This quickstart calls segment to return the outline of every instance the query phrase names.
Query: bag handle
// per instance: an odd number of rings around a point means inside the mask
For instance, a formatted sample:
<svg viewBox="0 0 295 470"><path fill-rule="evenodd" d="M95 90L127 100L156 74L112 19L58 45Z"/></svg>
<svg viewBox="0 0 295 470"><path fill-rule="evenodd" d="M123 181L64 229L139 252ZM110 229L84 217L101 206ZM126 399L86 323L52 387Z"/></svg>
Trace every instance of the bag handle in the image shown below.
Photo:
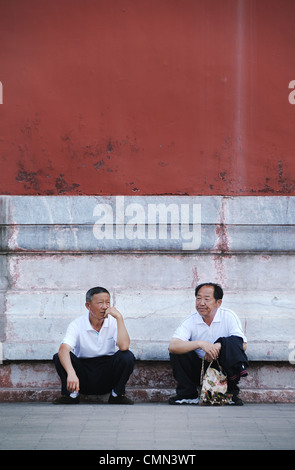
<svg viewBox="0 0 295 470"><path fill-rule="evenodd" d="M204 356L202 359L202 360L201 376L200 377L200 384L202 387L204 376ZM207 371L210 367L213 361L211 361L207 369Z"/></svg>
<svg viewBox="0 0 295 470"><path fill-rule="evenodd" d="M205 360L203 356L202 360L202 364L200 380L200 384L202 387L204 376L204 360ZM215 360L217 363L220 371L223 372L223 370L219 363L218 359ZM208 370L211 366L213 361L211 361L207 369Z"/></svg>

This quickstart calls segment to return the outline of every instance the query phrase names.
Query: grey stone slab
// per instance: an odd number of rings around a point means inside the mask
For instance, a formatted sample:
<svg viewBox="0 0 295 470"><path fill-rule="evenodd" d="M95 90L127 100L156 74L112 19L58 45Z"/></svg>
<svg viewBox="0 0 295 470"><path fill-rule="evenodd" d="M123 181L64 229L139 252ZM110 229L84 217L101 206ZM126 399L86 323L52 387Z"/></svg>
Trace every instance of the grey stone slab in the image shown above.
<svg viewBox="0 0 295 470"><path fill-rule="evenodd" d="M295 421L294 405L289 404L246 405L242 407L174 407L167 404L136 404L132 406L119 406L84 404L75 407L59 406L48 404L10 404L0 404L0 449L47 449L56 450L60 449L137 450L168 450L172 451L185 450L217 449L228 450L234 449L259 450L295 449L294 439ZM104 427L107 422L110 426L104 433ZM287 426L285 416L289 416Z"/></svg>

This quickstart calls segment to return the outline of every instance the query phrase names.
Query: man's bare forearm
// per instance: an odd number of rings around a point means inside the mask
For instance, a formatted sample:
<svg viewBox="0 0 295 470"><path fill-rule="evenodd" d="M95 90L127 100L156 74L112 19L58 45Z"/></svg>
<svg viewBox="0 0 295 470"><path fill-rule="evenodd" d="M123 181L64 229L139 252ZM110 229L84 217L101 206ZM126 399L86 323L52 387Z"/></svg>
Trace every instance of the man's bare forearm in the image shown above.
<svg viewBox="0 0 295 470"><path fill-rule="evenodd" d="M184 354L188 352L193 351L197 349L202 349L210 360L213 360L218 358L221 346L219 342L214 344L204 341L198 341L200 340L192 341L184 341L177 338L172 338L169 347L169 352L173 354Z"/></svg>
<svg viewBox="0 0 295 470"><path fill-rule="evenodd" d="M67 374L75 372L73 367L72 364L70 356L70 351L71 349L69 345L63 344L62 344L59 349L58 354L59 359L61 364L67 373Z"/></svg>

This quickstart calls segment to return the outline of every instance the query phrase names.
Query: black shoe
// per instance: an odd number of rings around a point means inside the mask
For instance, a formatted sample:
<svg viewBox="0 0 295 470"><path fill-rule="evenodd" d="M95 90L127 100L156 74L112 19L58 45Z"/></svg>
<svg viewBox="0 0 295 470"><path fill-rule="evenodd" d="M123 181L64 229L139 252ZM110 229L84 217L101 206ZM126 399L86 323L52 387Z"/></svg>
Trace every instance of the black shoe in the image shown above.
<svg viewBox="0 0 295 470"><path fill-rule="evenodd" d="M177 395L169 398L168 403L171 405L196 405L199 403L199 399L197 395L193 395L189 397L185 397L178 395Z"/></svg>
<svg viewBox="0 0 295 470"><path fill-rule="evenodd" d="M80 397L78 396L75 398L69 397L71 396L65 395L67 396L62 396L58 398L56 398L53 402L53 404L63 404L70 405L79 404L80 402Z"/></svg>
<svg viewBox="0 0 295 470"><path fill-rule="evenodd" d="M244 404L241 398L238 397L238 395L232 395L231 402L229 404L232 406L243 406Z"/></svg>
<svg viewBox="0 0 295 470"><path fill-rule="evenodd" d="M108 402L110 404L116 404L131 405L135 403L130 399L128 398L124 395L119 395L116 397L115 398L112 394L112 392L109 397Z"/></svg>

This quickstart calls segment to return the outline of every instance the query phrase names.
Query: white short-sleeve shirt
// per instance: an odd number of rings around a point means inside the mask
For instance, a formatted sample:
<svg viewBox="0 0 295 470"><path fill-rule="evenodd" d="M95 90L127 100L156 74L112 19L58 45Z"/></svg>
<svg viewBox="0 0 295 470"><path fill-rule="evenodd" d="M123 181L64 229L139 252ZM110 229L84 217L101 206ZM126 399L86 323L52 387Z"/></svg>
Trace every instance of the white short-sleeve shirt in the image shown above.
<svg viewBox="0 0 295 470"><path fill-rule="evenodd" d="M86 358L96 357L106 355L113 355L118 350L117 343L117 322L115 318L109 315L104 321L101 330L98 332L94 330L89 320L89 312L71 322L68 327L64 338L62 342L71 346L73 352L77 357Z"/></svg>
<svg viewBox="0 0 295 470"><path fill-rule="evenodd" d="M210 326L205 323L201 315L197 311L184 320L174 332L173 337L186 341L193 341L200 340L214 343L218 338L231 336L233 335L241 337L246 344L247 339L243 332L240 320L236 314L231 310L219 307ZM205 352L200 349L194 350L201 359L205 356Z"/></svg>

